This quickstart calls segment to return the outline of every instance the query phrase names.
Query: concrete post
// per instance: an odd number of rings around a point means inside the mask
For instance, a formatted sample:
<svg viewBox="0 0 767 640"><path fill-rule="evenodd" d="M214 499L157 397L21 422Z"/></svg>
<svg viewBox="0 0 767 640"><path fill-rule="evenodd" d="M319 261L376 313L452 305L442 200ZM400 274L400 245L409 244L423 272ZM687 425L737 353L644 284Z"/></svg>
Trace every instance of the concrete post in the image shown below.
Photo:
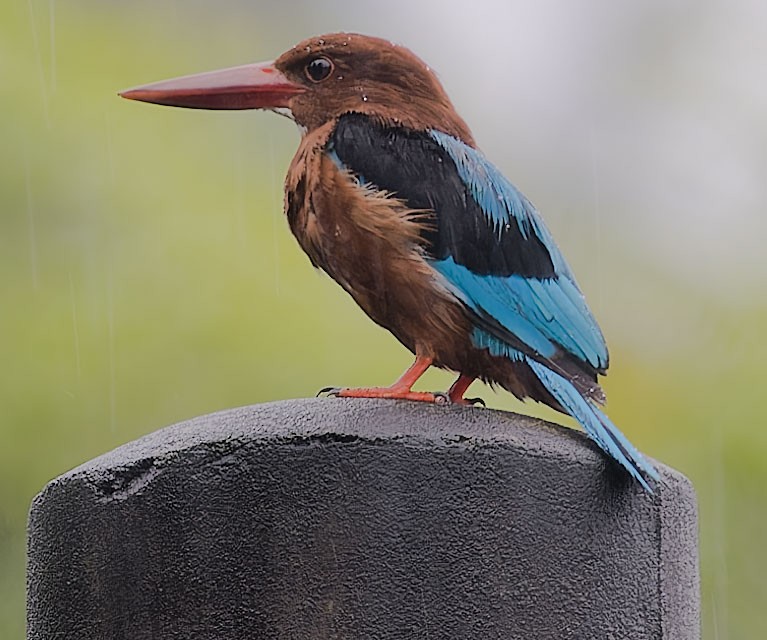
<svg viewBox="0 0 767 640"><path fill-rule="evenodd" d="M165 428L82 465L49 483L33 502L29 523L28 632L29 640L110 639L412 639L631 639L698 640L699 598L695 494L687 478L661 465L662 484L652 497L630 482L582 434L528 417L488 410L383 401L324 398L273 403L223 411Z"/></svg>

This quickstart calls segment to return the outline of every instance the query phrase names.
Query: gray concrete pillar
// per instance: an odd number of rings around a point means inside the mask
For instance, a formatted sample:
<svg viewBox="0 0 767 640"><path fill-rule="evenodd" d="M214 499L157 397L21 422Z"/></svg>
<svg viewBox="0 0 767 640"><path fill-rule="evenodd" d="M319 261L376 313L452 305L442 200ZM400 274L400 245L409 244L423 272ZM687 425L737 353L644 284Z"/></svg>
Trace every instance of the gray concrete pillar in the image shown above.
<svg viewBox="0 0 767 640"><path fill-rule="evenodd" d="M104 639L441 639L632 639L697 640L700 634L695 493L686 477L661 465L662 483L653 497L628 480L582 434L531 418L489 410L382 401L326 398L273 403L223 411L165 428L82 465L49 483L33 502L29 523L28 638L33 640Z"/></svg>

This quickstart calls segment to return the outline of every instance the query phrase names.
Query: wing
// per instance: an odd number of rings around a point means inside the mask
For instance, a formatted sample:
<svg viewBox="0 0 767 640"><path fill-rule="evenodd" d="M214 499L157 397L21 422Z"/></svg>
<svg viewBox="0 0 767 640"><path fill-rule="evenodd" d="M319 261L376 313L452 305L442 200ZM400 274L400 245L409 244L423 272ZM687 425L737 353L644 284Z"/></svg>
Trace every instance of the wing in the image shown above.
<svg viewBox="0 0 767 640"><path fill-rule="evenodd" d="M437 131L418 131L389 126L360 114L343 115L326 149L338 164L354 173L361 180L392 193L412 208L435 211L435 229L425 232L431 263L450 289L476 315L475 343L501 356L506 345L547 364L564 354L579 361L589 373L604 372L608 365L608 352L600 330L589 310L569 268L535 208L479 151L448 135Z"/></svg>

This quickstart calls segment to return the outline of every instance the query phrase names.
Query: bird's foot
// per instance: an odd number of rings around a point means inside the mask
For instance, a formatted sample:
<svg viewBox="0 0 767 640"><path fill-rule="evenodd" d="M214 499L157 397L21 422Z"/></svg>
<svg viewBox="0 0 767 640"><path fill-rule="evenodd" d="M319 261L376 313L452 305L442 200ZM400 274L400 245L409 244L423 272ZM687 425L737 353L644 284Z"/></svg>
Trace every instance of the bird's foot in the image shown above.
<svg viewBox="0 0 767 640"><path fill-rule="evenodd" d="M362 398L397 399L431 403L441 405L452 405L473 406L478 405L487 406L482 398L451 398L448 392L421 392L390 387L354 388L326 387L317 392L317 396L347 397Z"/></svg>
<svg viewBox="0 0 767 640"><path fill-rule="evenodd" d="M453 384L448 391L447 395L451 404L466 406L472 406L479 405L486 407L484 400L480 398L465 398L463 395L475 379L474 377L462 373L457 380Z"/></svg>
<svg viewBox="0 0 767 640"><path fill-rule="evenodd" d="M319 396L324 395L336 397L370 398L389 399L398 399L439 404L451 404L451 400L446 393L434 392L424 392L414 391L405 388L389 387L353 388L326 387L320 390L317 395Z"/></svg>

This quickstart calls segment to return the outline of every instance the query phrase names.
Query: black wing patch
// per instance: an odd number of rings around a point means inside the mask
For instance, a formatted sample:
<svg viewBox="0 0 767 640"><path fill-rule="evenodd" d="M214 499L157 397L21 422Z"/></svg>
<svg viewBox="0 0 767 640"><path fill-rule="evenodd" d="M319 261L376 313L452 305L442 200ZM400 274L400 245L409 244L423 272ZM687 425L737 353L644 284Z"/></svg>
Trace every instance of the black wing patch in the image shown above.
<svg viewBox="0 0 767 640"><path fill-rule="evenodd" d="M538 278L550 278L556 275L549 251L536 233L523 236L518 224L509 224L498 230L486 216L461 177L452 158L426 131L416 131L403 127L387 126L368 116L352 113L341 117L327 145L327 152L361 181L392 193L413 209L434 211L436 228L424 231L424 239L431 257L440 260L452 257L454 261L478 275L506 276L515 275Z"/></svg>

